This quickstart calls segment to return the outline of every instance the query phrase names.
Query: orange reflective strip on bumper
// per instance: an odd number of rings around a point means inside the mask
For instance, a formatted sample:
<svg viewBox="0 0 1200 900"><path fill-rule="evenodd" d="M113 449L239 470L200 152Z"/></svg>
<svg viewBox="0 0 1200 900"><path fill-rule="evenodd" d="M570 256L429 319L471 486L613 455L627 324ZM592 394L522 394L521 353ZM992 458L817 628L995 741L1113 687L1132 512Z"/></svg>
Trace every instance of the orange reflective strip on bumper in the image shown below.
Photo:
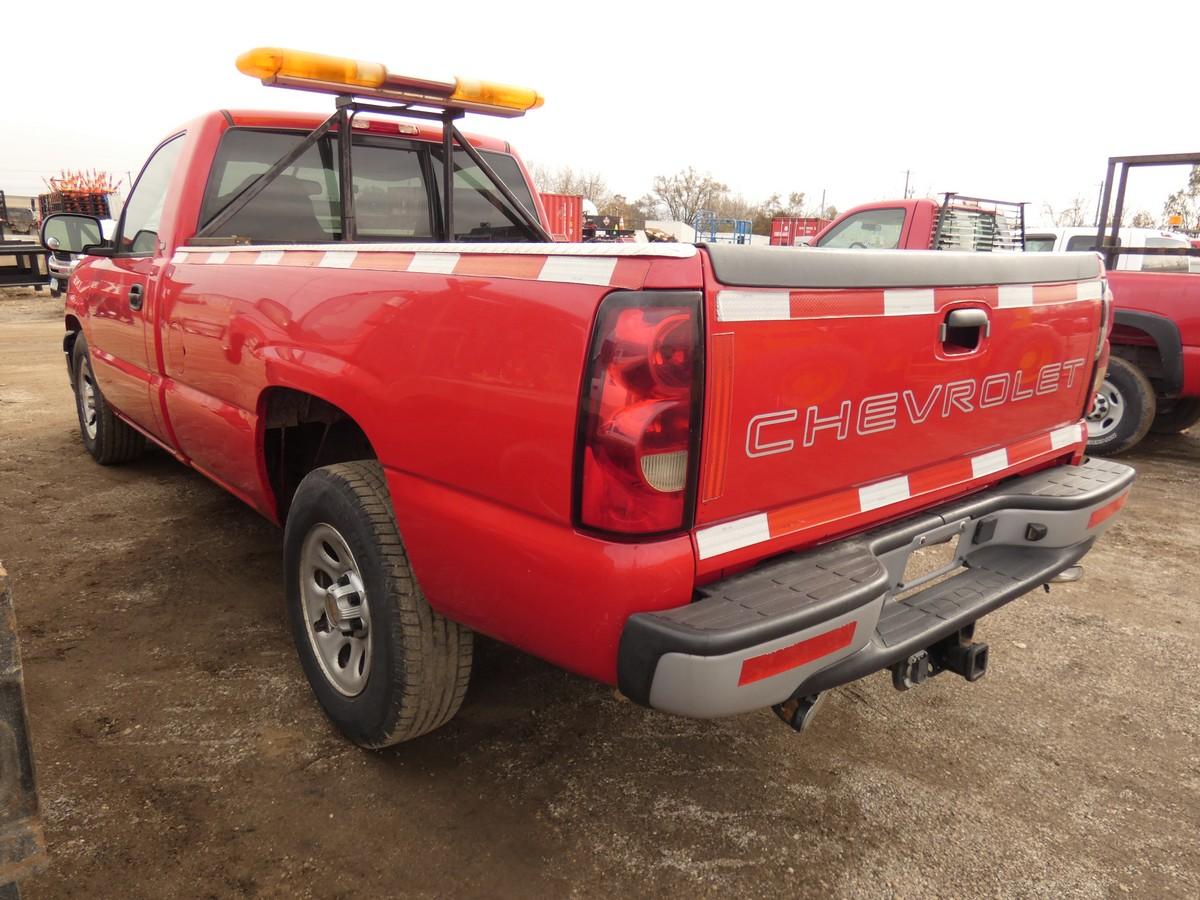
<svg viewBox="0 0 1200 900"><path fill-rule="evenodd" d="M1098 508L1092 512L1088 522L1088 530L1094 528L1109 518L1122 508L1129 496L1129 491L1126 492L1103 506Z"/></svg>
<svg viewBox="0 0 1200 900"><path fill-rule="evenodd" d="M858 624L855 620L835 629L786 647L758 656L746 659L742 664L738 685L743 686L803 665L849 646L853 639Z"/></svg>

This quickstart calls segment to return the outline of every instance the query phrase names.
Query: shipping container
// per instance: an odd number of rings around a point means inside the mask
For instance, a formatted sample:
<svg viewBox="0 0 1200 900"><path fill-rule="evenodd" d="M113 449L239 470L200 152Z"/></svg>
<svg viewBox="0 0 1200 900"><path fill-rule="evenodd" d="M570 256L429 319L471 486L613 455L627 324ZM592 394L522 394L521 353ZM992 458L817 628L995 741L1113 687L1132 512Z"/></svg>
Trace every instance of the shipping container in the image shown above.
<svg viewBox="0 0 1200 900"><path fill-rule="evenodd" d="M550 193L541 193L541 199L546 212L549 224L548 229L555 241L582 242L582 196Z"/></svg>
<svg viewBox="0 0 1200 900"><path fill-rule="evenodd" d="M832 220L816 217L775 217L772 222L770 240L770 246L797 246L798 238L814 236Z"/></svg>

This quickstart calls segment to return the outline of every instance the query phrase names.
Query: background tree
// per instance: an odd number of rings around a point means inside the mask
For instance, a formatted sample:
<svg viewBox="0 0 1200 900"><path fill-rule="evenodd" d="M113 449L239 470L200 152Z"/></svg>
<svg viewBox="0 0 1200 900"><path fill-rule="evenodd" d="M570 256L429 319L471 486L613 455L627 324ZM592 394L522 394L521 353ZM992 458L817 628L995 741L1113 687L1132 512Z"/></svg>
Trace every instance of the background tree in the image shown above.
<svg viewBox="0 0 1200 900"><path fill-rule="evenodd" d="M1179 215L1182 220L1182 227L1189 229L1200 228L1200 165L1193 165L1188 178L1187 184L1182 189L1171 194L1165 204L1163 212L1163 224L1167 225L1172 215Z"/></svg>
<svg viewBox="0 0 1200 900"><path fill-rule="evenodd" d="M546 192L581 196L595 204L599 211L611 202L613 196L604 178L597 172L577 172L569 166L552 169L538 165L533 167L532 174L535 185L539 192Z"/></svg>
<svg viewBox="0 0 1200 900"><path fill-rule="evenodd" d="M706 174L699 173L690 165L686 170L670 176L662 175L656 176L653 183L652 194L665 208L670 219L690 223L701 209L714 209L720 200L728 194L729 188Z"/></svg>
<svg viewBox="0 0 1200 900"><path fill-rule="evenodd" d="M1154 217L1148 210L1140 210L1132 218L1132 227L1139 228L1153 228L1157 225Z"/></svg>
<svg viewBox="0 0 1200 900"><path fill-rule="evenodd" d="M1083 226L1088 224L1088 200L1082 195L1077 195L1068 206L1056 212L1053 206L1048 203L1044 204L1043 210L1045 217L1055 225L1061 227L1068 227Z"/></svg>

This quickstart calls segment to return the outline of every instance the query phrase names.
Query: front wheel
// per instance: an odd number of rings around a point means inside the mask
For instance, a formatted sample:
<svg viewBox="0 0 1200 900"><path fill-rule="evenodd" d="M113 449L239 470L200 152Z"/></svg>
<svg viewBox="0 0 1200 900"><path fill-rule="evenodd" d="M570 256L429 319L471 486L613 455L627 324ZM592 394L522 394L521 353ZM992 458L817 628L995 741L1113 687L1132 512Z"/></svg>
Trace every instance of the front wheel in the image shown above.
<svg viewBox="0 0 1200 900"><path fill-rule="evenodd" d="M96 381L85 337L80 333L76 338L72 350L75 399L82 441L89 454L102 465L120 464L135 459L145 450L145 440L142 434L116 416L105 399Z"/></svg>
<svg viewBox="0 0 1200 900"><path fill-rule="evenodd" d="M417 737L446 723L458 710L466 693L472 661L473 633L432 611L411 571L395 519L382 467L375 461L358 461L318 468L302 479L289 509L284 536L285 595L292 634L308 681L329 718L349 739L363 747L376 748Z"/></svg>
<svg viewBox="0 0 1200 900"><path fill-rule="evenodd" d="M1102 456L1117 455L1130 449L1141 441L1149 431L1155 415L1155 398L1152 386L1143 372L1131 363L1119 357L1111 357L1100 391L1096 395L1087 418L1088 436L1087 451Z"/></svg>

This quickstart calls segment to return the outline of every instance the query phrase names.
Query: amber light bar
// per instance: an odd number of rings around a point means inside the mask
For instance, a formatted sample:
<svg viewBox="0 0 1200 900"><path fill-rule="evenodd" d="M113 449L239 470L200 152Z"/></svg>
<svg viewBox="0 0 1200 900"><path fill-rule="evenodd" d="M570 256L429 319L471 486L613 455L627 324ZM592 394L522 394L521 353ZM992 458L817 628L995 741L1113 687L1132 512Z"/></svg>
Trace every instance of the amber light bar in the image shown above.
<svg viewBox="0 0 1200 900"><path fill-rule="evenodd" d="M280 48L263 47L250 50L238 56L237 67L241 72L261 80L263 84L337 94L376 98L442 109L454 109L507 117L519 116L542 105L543 97L531 89L491 82L457 78L451 83L391 74L383 64Z"/></svg>

